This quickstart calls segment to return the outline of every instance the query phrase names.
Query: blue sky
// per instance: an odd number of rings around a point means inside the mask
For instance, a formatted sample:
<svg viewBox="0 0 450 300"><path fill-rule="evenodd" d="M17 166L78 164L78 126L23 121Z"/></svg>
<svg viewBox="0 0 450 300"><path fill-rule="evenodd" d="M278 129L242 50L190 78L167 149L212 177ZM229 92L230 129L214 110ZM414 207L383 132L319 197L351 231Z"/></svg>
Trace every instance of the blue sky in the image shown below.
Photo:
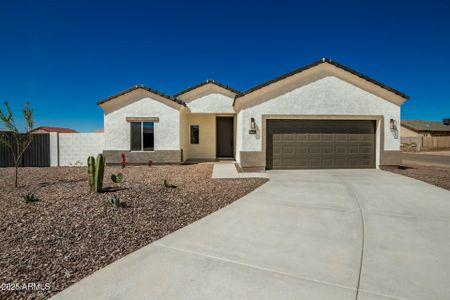
<svg viewBox="0 0 450 300"><path fill-rule="evenodd" d="M450 1L371 1L366 3L354 1L200 1L113 1L12 1L0 0L0 102L9 101L18 112L25 101L30 101L35 113L36 125L69 127L82 131L92 131L103 126L103 112L95 103L101 99L136 84L141 83L170 94L207 79L214 79L242 91L262 82L323 57L328 57L402 91L412 98L402 106L402 119L439 120L450 115Z"/></svg>

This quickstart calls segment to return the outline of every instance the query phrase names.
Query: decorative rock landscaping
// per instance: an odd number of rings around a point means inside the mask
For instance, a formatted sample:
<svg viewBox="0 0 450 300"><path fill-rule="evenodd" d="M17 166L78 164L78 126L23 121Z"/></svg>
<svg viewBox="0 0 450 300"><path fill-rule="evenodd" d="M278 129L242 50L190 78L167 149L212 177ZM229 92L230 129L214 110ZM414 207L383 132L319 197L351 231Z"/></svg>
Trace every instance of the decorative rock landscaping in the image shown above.
<svg viewBox="0 0 450 300"><path fill-rule="evenodd" d="M13 168L0 168L0 209L0 284L19 284L19 291L0 291L1 298L16 299L45 299L97 270L134 251L235 201L266 182L264 178L218 179L211 179L212 164L157 166L106 167L102 193L89 192L87 167L35 168L23 168L19 169L20 189L13 189ZM124 182L119 185L111 181L111 174L123 173ZM39 201L30 203L26 203L22 195L33 192ZM117 194L121 202L120 206L113 205L110 200ZM24 289L22 285L30 283L41 284L33 289ZM167 188L164 184L165 179L176 187Z"/></svg>

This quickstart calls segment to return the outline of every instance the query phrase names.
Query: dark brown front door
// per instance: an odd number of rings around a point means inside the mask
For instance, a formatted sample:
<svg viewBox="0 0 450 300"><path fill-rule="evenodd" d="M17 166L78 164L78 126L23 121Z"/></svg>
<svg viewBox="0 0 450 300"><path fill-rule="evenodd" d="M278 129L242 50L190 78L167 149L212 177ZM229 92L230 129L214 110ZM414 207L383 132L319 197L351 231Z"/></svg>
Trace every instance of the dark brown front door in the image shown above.
<svg viewBox="0 0 450 300"><path fill-rule="evenodd" d="M217 153L217 157L234 157L233 144L233 117L217 117L216 122L216 127Z"/></svg>
<svg viewBox="0 0 450 300"><path fill-rule="evenodd" d="M318 169L353 168L375 168L375 121L357 120L267 120L267 150L266 163L268 169Z"/></svg>

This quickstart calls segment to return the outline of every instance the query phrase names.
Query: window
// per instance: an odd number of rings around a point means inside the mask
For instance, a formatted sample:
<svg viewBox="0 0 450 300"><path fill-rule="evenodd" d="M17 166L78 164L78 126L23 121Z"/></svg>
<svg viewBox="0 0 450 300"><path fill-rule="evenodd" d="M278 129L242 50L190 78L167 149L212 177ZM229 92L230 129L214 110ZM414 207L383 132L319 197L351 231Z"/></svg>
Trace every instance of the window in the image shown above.
<svg viewBox="0 0 450 300"><path fill-rule="evenodd" d="M191 125L190 128L190 143L193 144L199 144L199 125Z"/></svg>
<svg viewBox="0 0 450 300"><path fill-rule="evenodd" d="M154 122L131 122L131 151L154 151Z"/></svg>

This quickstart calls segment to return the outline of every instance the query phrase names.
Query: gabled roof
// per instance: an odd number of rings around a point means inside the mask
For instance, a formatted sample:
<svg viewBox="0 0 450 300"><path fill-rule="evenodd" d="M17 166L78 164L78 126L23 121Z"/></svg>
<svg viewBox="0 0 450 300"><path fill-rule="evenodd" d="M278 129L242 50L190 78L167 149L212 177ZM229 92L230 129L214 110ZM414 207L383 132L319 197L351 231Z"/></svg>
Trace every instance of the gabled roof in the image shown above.
<svg viewBox="0 0 450 300"><path fill-rule="evenodd" d="M431 131L445 131L450 132L450 126L444 125L443 123L439 122L420 120L401 120L401 125L417 132L422 131L430 132Z"/></svg>
<svg viewBox="0 0 450 300"><path fill-rule="evenodd" d="M314 67L322 64L327 63L353 74L363 79L381 87L405 99L409 99L409 96L401 92L386 85L352 69L333 61L327 57L322 59L314 62L287 73L265 82L255 86L235 96L235 100L262 88L279 81Z"/></svg>
<svg viewBox="0 0 450 300"><path fill-rule="evenodd" d="M236 94L237 94L241 93L237 90L221 83L214 80L207 80L205 81L200 83L192 86L181 91L175 94L174 93L174 97L177 97L191 91L201 87L208 84L213 84L220 87L228 90Z"/></svg>
<svg viewBox="0 0 450 300"><path fill-rule="evenodd" d="M184 102L180 100L175 97L168 95L156 90L149 87L147 87L141 84L137 85L135 85L135 86L125 90L103 99L97 102L97 105L100 105L113 99L139 89L142 89L157 95L174 102L181 105L186 106L185 102Z"/></svg>
<svg viewBox="0 0 450 300"><path fill-rule="evenodd" d="M34 132L40 130L42 130L48 132L66 133L77 133L79 132L75 130L70 128L51 127L46 126L42 126L35 128L29 132Z"/></svg>

